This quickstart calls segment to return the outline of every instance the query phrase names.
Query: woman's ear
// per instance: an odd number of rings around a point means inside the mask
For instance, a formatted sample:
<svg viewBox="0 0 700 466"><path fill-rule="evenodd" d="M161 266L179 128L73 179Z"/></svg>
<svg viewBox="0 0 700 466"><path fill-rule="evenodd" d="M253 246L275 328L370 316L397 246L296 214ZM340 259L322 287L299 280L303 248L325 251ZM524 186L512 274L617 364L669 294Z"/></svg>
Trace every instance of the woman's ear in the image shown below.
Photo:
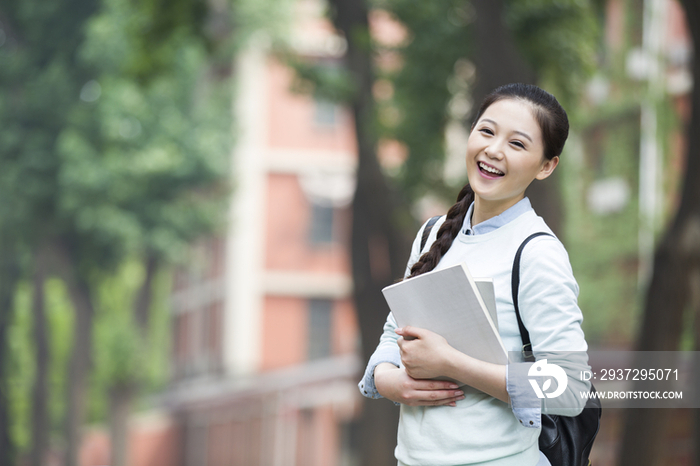
<svg viewBox="0 0 700 466"><path fill-rule="evenodd" d="M559 163L559 158L560 157L556 156L550 160L547 160L542 166L539 173L535 177L536 179L541 180L545 179L550 176Z"/></svg>

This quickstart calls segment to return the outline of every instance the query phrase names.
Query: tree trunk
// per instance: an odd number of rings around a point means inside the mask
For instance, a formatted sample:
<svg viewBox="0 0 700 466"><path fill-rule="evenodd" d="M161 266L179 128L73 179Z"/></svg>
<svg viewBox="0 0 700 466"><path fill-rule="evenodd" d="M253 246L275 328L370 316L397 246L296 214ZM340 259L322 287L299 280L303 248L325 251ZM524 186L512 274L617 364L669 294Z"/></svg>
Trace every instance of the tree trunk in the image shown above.
<svg viewBox="0 0 700 466"><path fill-rule="evenodd" d="M38 246L34 259L33 292L32 308L36 356L36 371L32 399L32 443L29 463L33 466L42 466L48 446L49 423L48 416L48 401L49 393L48 389L49 351L49 340L45 310L44 285L47 266L46 250L45 246Z"/></svg>
<svg viewBox="0 0 700 466"><path fill-rule="evenodd" d="M87 393L87 377L90 369L92 353L92 335L94 308L87 282L79 272L74 258L66 248L59 245L55 249L58 261L58 268L67 287L75 312L73 346L69 363L66 411L66 449L64 466L78 466L78 457L81 440L81 433L85 410L85 400Z"/></svg>
<svg viewBox="0 0 700 466"><path fill-rule="evenodd" d="M110 414L111 466L126 466L128 457L128 423L130 410L135 392L135 388L133 384L129 383L125 383L114 386L110 391Z"/></svg>
<svg viewBox="0 0 700 466"><path fill-rule="evenodd" d="M504 6L502 0L472 0L476 15L475 29L476 54L475 58L476 72L476 79L472 96L476 104L480 103L486 95L498 86L516 82L534 84L538 78L535 73L522 57L509 30L504 23Z"/></svg>
<svg viewBox="0 0 700 466"><path fill-rule="evenodd" d="M153 292L153 283L159 264L155 254L148 254L145 261L145 275L144 280L139 290L134 306L134 310L135 320L139 328L142 333L142 337L146 339L150 321L149 317Z"/></svg>
<svg viewBox="0 0 700 466"><path fill-rule="evenodd" d="M700 398L700 269L691 278L692 299L692 305L694 332L694 351L691 362L691 386L690 395L691 399L696 399ZM690 464L700 466L700 410L694 409L691 416L693 427L691 434L691 444L695 446L692 460Z"/></svg>
<svg viewBox="0 0 700 466"><path fill-rule="evenodd" d="M700 89L697 82L700 71L700 60L695 59L692 66L694 84L691 96L692 112L690 122L686 132L687 141L686 168L680 205L673 222L656 249L651 281L648 288L641 330L635 349L642 351L677 351L682 333L683 314L692 296L692 278L700 273L700 184L696 182L700 177ZM663 428L669 420L670 411L658 409L625 410L626 415L620 461L620 465L651 466L663 464L662 451L665 441ZM700 6L694 0L683 0L683 4L695 51L700 50Z"/></svg>
<svg viewBox="0 0 700 466"><path fill-rule="evenodd" d="M484 97L498 86L516 82L536 84L537 75L524 59L518 49L510 31L504 23L504 6L502 0L473 0L476 16L475 27L476 55L475 60L476 70L476 81L472 96L475 106L480 104ZM556 173L545 180L532 183L528 189L527 194L536 212L544 219L556 235L561 233L561 208L558 181Z"/></svg>
<svg viewBox="0 0 700 466"><path fill-rule="evenodd" d="M9 407L7 378L8 374L8 341L7 332L12 318L14 307L14 297L16 286L20 276L18 261L16 254L16 249L6 235L1 235L0 240L0 466L15 466L15 448L11 435L11 420Z"/></svg>
<svg viewBox="0 0 700 466"><path fill-rule="evenodd" d="M331 5L335 10L334 21L337 28L343 32L348 42L346 65L354 80L356 92L351 103L354 119L358 150L357 185L352 207L353 218L351 248L354 297L362 339L363 360L367 361L377 345L388 310L380 289L403 276L410 249L410 238L414 232L410 230L408 207L399 205L382 172L376 156L376 135L373 131L374 115L374 102L371 90L374 79L373 66L369 35L367 4L362 0L331 0ZM392 452L395 448L398 420L398 409L390 402L383 400L365 403L357 431L363 466L383 466L396 463Z"/></svg>
<svg viewBox="0 0 700 466"><path fill-rule="evenodd" d="M137 392L137 381L135 379L113 385L110 390L110 416L111 454L111 466L126 466L129 448L128 440L129 436L128 427L128 420L134 398ZM154 254L149 254L145 261L145 276L134 302L134 315L143 347L146 348L150 320L149 316L152 297L153 282L158 268L158 261Z"/></svg>
<svg viewBox="0 0 700 466"><path fill-rule="evenodd" d="M74 342L68 372L69 377L66 426L67 443L66 458L65 466L78 466L78 456L81 440L81 433L85 410L85 404L87 392L87 377L90 368L92 352L92 342L91 336L94 311L89 294L89 289L83 280L78 280L73 286L69 286L71 297L76 311Z"/></svg>

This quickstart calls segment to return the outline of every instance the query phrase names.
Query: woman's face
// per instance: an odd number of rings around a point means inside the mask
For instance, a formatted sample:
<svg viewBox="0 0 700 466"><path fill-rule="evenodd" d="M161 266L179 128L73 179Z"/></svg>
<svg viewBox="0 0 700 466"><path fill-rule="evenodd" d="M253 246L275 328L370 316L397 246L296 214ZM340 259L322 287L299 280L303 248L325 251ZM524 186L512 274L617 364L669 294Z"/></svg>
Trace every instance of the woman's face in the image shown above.
<svg viewBox="0 0 700 466"><path fill-rule="evenodd" d="M540 126L534 117L531 105L521 100L509 99L502 99L489 106L476 123L468 138L466 162L469 181L475 193L477 204L495 211L502 212L523 198L525 190L534 179L543 179L549 176L558 163L558 157L548 161L544 157L544 147Z"/></svg>

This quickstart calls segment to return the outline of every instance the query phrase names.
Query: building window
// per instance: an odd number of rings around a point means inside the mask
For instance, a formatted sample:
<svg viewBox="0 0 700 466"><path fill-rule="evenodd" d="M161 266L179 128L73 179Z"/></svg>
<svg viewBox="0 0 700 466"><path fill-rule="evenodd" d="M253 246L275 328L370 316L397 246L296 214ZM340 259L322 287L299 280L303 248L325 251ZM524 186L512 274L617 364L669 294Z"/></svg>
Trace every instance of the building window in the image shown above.
<svg viewBox="0 0 700 466"><path fill-rule="evenodd" d="M331 101L320 99L314 99L314 122L317 126L330 128L336 126L337 122L337 105Z"/></svg>
<svg viewBox="0 0 700 466"><path fill-rule="evenodd" d="M334 211L332 206L324 206L316 204L312 204L310 231L309 237L311 244L325 244L333 242L333 229Z"/></svg>
<svg viewBox="0 0 700 466"><path fill-rule="evenodd" d="M324 358L331 356L331 325L332 301L325 299L311 299L309 302L309 328L308 351L308 359L311 360Z"/></svg>

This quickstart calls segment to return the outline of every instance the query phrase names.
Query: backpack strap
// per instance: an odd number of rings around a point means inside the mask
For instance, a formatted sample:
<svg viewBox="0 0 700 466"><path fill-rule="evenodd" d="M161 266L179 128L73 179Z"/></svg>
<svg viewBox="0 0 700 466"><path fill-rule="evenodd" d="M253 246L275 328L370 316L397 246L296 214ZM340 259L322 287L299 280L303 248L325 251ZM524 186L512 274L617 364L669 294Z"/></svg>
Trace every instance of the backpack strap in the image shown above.
<svg viewBox="0 0 700 466"><path fill-rule="evenodd" d="M420 252L422 252L427 242L427 240L432 229L435 224L441 217L440 215L433 217L429 219L423 231L421 239L420 248Z"/></svg>
<svg viewBox="0 0 700 466"><path fill-rule="evenodd" d="M549 233L543 232L538 232L531 235L524 240L518 249L514 258L511 281L512 287L512 298L518 325L523 343L522 351L523 355L527 361L534 361L534 356L532 352L532 345L530 340L529 333L525 327L520 314L518 303L518 296L520 277L520 262L523 250L526 244L535 238L543 235L550 236L554 236Z"/></svg>

